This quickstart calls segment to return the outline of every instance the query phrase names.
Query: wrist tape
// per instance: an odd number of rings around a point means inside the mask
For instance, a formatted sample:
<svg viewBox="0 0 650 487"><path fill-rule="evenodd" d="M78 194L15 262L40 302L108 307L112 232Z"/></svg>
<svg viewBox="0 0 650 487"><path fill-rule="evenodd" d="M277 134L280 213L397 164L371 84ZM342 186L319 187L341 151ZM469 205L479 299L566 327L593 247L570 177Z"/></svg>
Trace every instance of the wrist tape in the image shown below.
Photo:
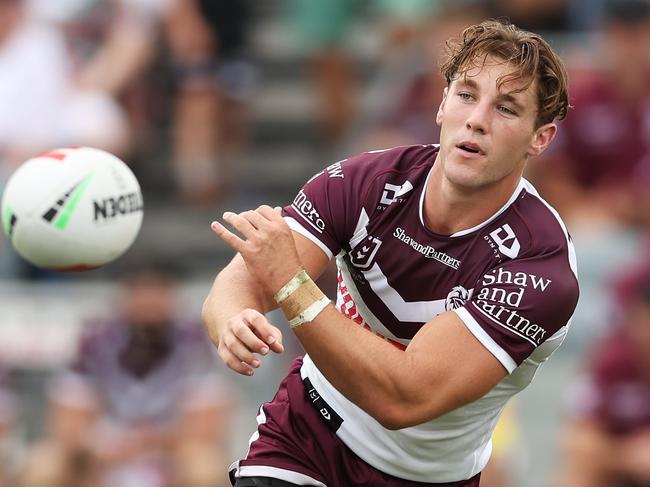
<svg viewBox="0 0 650 487"><path fill-rule="evenodd" d="M275 296L276 300L281 307L285 315L289 320L290 327L294 328L312 320L321 312L326 308L330 301L307 274L303 269L284 286L280 290Z"/></svg>

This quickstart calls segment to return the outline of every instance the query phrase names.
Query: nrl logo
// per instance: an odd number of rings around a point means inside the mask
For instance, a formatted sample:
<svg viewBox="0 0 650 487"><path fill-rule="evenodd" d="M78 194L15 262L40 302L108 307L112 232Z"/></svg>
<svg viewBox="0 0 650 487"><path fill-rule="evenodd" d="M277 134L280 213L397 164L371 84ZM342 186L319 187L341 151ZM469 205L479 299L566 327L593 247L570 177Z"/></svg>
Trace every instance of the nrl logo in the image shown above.
<svg viewBox="0 0 650 487"><path fill-rule="evenodd" d="M374 262L374 259L383 241L371 236L368 236L365 241L350 253L350 259L353 265L359 269L365 270L371 267Z"/></svg>

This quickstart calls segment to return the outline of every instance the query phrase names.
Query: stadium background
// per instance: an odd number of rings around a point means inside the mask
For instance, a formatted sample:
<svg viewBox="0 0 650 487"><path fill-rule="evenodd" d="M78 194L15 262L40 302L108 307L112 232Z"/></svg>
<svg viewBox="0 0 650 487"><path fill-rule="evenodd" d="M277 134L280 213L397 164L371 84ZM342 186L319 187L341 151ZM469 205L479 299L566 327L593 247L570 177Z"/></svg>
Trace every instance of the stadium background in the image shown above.
<svg viewBox="0 0 650 487"><path fill-rule="evenodd" d="M289 203L302 183L325 166L361 150L386 147L404 142L437 142L433 125L434 106L426 107L428 81L442 34L477 18L505 15L523 27L541 31L565 57L572 72L583 73L602 62L606 0L516 1L395 1L332 1L323 5L306 0L250 2L219 2L212 34L221 32L221 50L191 46L191 26L174 24L190 6L187 0L138 0L139 7L123 13L124 28L135 25L143 36L134 38L147 48L123 82L98 88L120 111L116 124L125 123L127 137L110 123L102 126L103 111L97 114L99 130L116 130L118 141L82 135L40 139L30 132L29 123L0 137L0 186L23 156L53 147L94 140L119 154L134 170L143 188L145 207L143 229L133 248L120 260L97 271L71 275L46 274L23 264L4 239L0 243L0 363L8 372L7 388L17 397L13 435L7 440L5 462L16 466L29 446L44 434L47 381L72 359L80 332L89 317L109 314L118 293L116 282L124 268L151 255L173 262L182 270L183 314L196 317L214 276L232 254L209 230L209 223L227 210L239 211L265 203L279 206ZM578 250L582 295L568 341L541 371L532 386L516 399L513 411L514 436L504 458L513 486L549 487L557 460L557 446L575 376L591 343L606 330L616 307L609 288L621 269L639 262L645 226L622 221L604 227L592 223L600 219L582 215L569 222ZM91 53L73 59L88 62L110 39L112 18L95 12L115 9L110 0L60 2L61 9L48 9L45 2L35 1L34 19L58 30L71 45L91 43ZM238 407L229 442L232 458L243 451L254 428L255 411L260 402L271 397L289 362L273 357L252 380L224 372ZM12 99L12 116L40 117L62 107L40 105L35 113L28 99ZM5 62L0 34L0 101L10 65ZM214 90L227 96L227 107L214 108ZM226 132L224 144L210 145L205 139ZM31 3L26 0L0 0L0 4ZM37 83L48 83L48 76L40 76ZM552 173L541 180L552 184ZM202 138L206 125L212 131ZM39 64L37 57L25 62Z"/></svg>

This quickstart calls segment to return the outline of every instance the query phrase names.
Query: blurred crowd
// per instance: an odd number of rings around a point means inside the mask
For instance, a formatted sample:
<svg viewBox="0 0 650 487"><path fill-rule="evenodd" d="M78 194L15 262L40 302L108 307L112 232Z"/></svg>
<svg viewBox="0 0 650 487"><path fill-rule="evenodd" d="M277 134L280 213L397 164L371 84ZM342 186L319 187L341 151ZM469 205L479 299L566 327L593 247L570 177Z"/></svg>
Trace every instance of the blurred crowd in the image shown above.
<svg viewBox="0 0 650 487"><path fill-rule="evenodd" d="M270 2L229 0L0 0L0 191L12 171L29 156L58 146L87 145L105 149L128 161L143 186L148 211L167 206L186 212L215 210L240 193L242 168L255 159L273 168L284 155L276 149L269 159L259 127L260 106L275 106L263 86L275 76L291 87L290 102L308 93L300 130L284 121L291 103L272 114L273 138L283 129L310 152L308 164L324 166L349 154L399 145L438 142L434 117L445 84L437 68L444 42L468 25L489 17L507 17L520 27L542 33L563 56L569 68L571 109L549 151L529 164L527 177L561 214L575 241L581 285L581 298L567 343L558 353L572 355L558 440L558 459L547 485L557 487L650 487L650 215L650 0L277 0ZM160 266L124 273L119 281L120 297L110 316L83 328L75 359L53 372L47 383L42 432L25 441L19 405L31 400L16 393L14 364L0 364L0 486L107 486L223 485L230 445L253 433L231 429L240 390L226 382L198 322L199 309L180 318L173 307L176 284L191 281ZM20 269L5 240L0 242L0 279L19 280L30 273ZM517 436L507 432L509 447L496 450L494 485L507 486L509 452L516 448ZM275 46L266 33L274 26L284 41ZM518 427L515 403L507 430ZM296 180L285 195L288 202L302 182ZM292 55L295 64L273 64ZM287 53L268 56L276 48Z"/></svg>

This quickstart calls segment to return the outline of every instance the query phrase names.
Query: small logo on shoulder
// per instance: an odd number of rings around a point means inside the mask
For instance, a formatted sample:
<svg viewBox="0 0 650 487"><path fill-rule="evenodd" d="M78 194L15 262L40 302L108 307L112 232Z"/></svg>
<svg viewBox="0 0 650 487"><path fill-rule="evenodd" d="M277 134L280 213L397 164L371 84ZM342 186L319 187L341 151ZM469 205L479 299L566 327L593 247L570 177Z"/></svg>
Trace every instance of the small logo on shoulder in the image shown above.
<svg viewBox="0 0 650 487"><path fill-rule="evenodd" d="M505 224L493 231L492 231L486 239L491 238L500 253L512 259L516 258L518 256L520 249L520 243L509 224Z"/></svg>
<svg viewBox="0 0 650 487"><path fill-rule="evenodd" d="M396 185L388 183L384 184L384 188L380 202L380 205L385 205L387 206L393 203L393 202L401 200L401 197L412 190L414 185L409 181L407 181L401 185Z"/></svg>

